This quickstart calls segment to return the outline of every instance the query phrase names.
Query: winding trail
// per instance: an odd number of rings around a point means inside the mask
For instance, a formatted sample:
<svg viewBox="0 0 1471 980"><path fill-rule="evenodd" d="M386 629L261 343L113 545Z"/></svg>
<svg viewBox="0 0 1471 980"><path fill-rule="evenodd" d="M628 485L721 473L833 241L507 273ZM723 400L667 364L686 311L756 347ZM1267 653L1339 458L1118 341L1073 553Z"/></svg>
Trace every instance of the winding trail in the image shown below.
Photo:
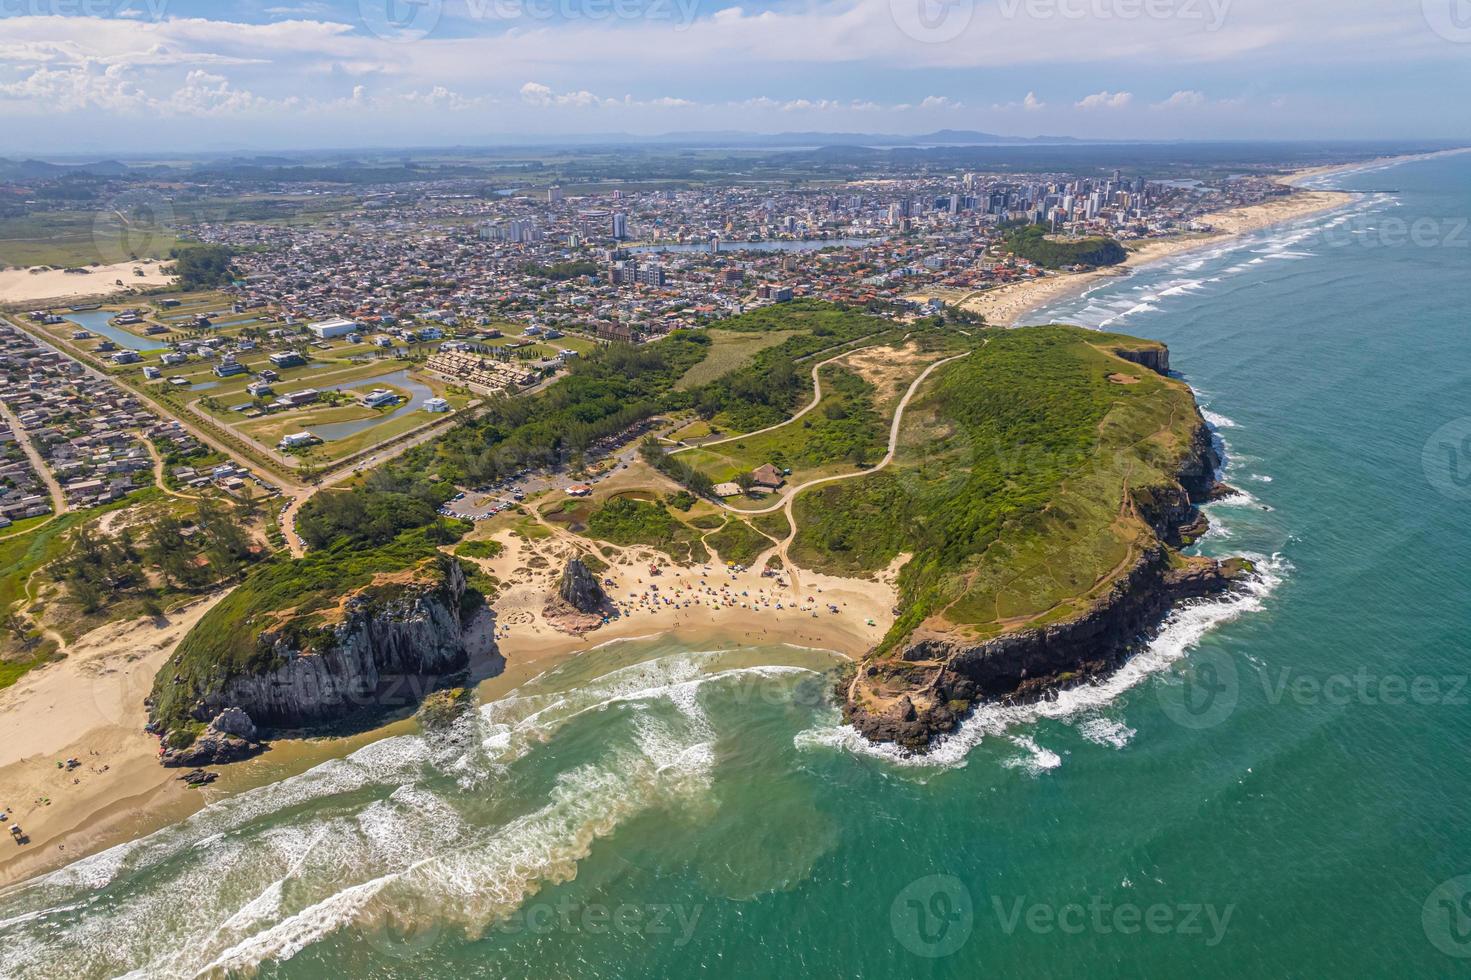
<svg viewBox="0 0 1471 980"><path fill-rule="evenodd" d="M823 396L820 376L820 372L823 367L863 350L868 350L883 345L868 345L863 347L850 349L820 362L813 367L811 374L814 390L812 401L798 412L782 422L756 430L697 444L688 445L671 451L668 455L675 455L692 450L709 448L731 442L756 436L779 429L799 420L818 406Z"/></svg>
<svg viewBox="0 0 1471 980"><path fill-rule="evenodd" d="M871 475L890 465L895 457L903 415L909 404L927 378L938 368L967 356L974 351L967 351L938 361L928 366L912 383L896 407L891 424L887 452L880 462L870 468L849 473L812 479L792 488L770 506L753 510L734 507L722 501L716 501L720 507L734 514L751 516L772 513L778 510L784 511L789 527L789 533L774 549L795 590L800 591L800 577L798 568L790 559L789 552L799 530L793 507L795 500L799 494L815 486ZM756 561L762 561L771 552L764 552Z"/></svg>
<svg viewBox="0 0 1471 980"><path fill-rule="evenodd" d="M969 355L971 350L932 363L914 380L896 407L890 430L888 448L884 457L873 467L858 471L813 479L791 488L773 504L759 509L737 508L722 501L716 502L724 509L738 515L753 516L765 514L788 508L793 499L802 492L814 486L862 477L881 471L891 463L896 453L900 429L904 413L909 403L930 374L942 366ZM797 415L783 426L801 417ZM795 522L791 536L795 535ZM789 522L792 513L788 510Z"/></svg>

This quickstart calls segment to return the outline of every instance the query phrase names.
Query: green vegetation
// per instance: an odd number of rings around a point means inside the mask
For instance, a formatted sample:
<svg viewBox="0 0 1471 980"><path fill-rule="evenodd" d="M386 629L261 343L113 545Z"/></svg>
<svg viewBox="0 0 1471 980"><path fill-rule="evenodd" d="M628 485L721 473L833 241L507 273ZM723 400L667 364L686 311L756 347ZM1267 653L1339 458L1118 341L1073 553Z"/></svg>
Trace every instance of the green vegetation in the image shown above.
<svg viewBox="0 0 1471 980"><path fill-rule="evenodd" d="M889 329L885 322L828 304L801 302L765 308L725 321L723 329L741 332L801 329L786 341L761 352L749 366L697 390L679 391L675 385L710 352L711 340L703 332L677 331L661 341L641 346L615 344L602 347L575 361L568 375L534 398L493 398L482 416L460 422L438 439L410 451L386 467L374 471L351 489L319 494L304 506L297 526L310 547L323 547L345 538L372 545L384 543L400 531L432 521L435 509L454 494L454 485L480 486L496 482L531 466L579 466L588 447L661 413L693 409L745 419L782 420L810 387L810 378L800 377L790 358L813 353ZM696 496L708 493L697 475L678 477Z"/></svg>
<svg viewBox="0 0 1471 980"><path fill-rule="evenodd" d="M675 386L680 390L689 390L717 380L724 375L744 366L758 353L798 335L801 331L781 329L770 329L757 332L711 327L705 334L710 338L711 348L707 357L690 368Z"/></svg>
<svg viewBox="0 0 1471 980"><path fill-rule="evenodd" d="M732 517L721 530L708 536L706 540L723 561L749 566L763 552L772 547L772 542L744 521Z"/></svg>
<svg viewBox="0 0 1471 980"><path fill-rule="evenodd" d="M27 532L0 540L0 628L0 690L16 681L28 670L48 660L55 650L55 642L44 637L39 629L25 617L24 605L29 598L27 587L33 575L40 569L65 556L71 546L69 533L109 511L150 499L158 491L147 490L101 508L69 512Z"/></svg>
<svg viewBox="0 0 1471 980"><path fill-rule="evenodd" d="M764 333L777 330L791 330L795 324L803 327L802 331L756 353L746 365L692 391L696 408L703 417L716 420L726 429L749 431L781 423L811 394L810 366L800 370L797 360L891 329L882 321L822 302L806 300L759 309L724 322L721 327L727 331Z"/></svg>
<svg viewBox="0 0 1471 980"><path fill-rule="evenodd" d="M489 560L497 557L505 550L500 542L492 540L472 540L461 542L454 550L456 556Z"/></svg>
<svg viewBox="0 0 1471 980"><path fill-rule="evenodd" d="M218 245L192 245L172 250L173 270L179 277L178 287L186 291L218 287L229 283L233 275L231 264L232 251L227 247Z"/></svg>
<svg viewBox="0 0 1471 980"><path fill-rule="evenodd" d="M309 553L302 559L275 558L261 566L214 608L184 638L171 662L158 675L153 686L153 717L169 729L188 725L191 705L205 692L217 690L231 677L271 670L275 654L257 641L262 629L286 629L301 642L308 642L312 630L323 622L322 613L335 608L346 593L367 586L379 573L393 573L443 559L437 547L453 542L468 529L462 522L439 522L403 533L380 547L363 548L344 540L333 547Z"/></svg>
<svg viewBox="0 0 1471 980"><path fill-rule="evenodd" d="M1081 605L1153 536L1126 504L1146 499L1154 488L1172 485L1179 459L1199 419L1188 387L1118 359L1111 349L1148 346L1146 342L1067 327L1038 327L993 334L988 344L942 370L906 414L905 439L895 466L870 476L822 487L797 498L793 559L807 567L850 573L876 571L904 552L913 554L899 577L902 613L884 643L892 647L930 617L986 635L1014 625L1055 621ZM1138 382L1120 385L1109 378L1123 372Z"/></svg>
<svg viewBox="0 0 1471 980"><path fill-rule="evenodd" d="M712 482L727 482L768 462L780 469L808 470L843 461L859 468L871 465L883 458L888 438L887 426L874 406L874 387L854 373L836 364L823 369L823 400L816 409L796 421L769 431L705 449L691 450L672 458L699 468Z"/></svg>
<svg viewBox="0 0 1471 980"><path fill-rule="evenodd" d="M663 551L677 561L703 561L709 557L699 539L699 534L688 525L677 519L664 504L628 496L612 497L588 517L587 535L621 546L644 545Z"/></svg>
<svg viewBox="0 0 1471 980"><path fill-rule="evenodd" d="M1015 255L1047 268L1055 269L1079 264L1097 266L1115 265L1124 261L1128 254L1118 242L1110 238L1099 236L1062 241L1049 238L1044 226L1028 224L1017 228L1008 234L1005 240L1006 247Z"/></svg>
<svg viewBox="0 0 1471 980"><path fill-rule="evenodd" d="M585 260L556 263L550 266L535 264L529 264L523 268L524 272L530 275L537 275L553 281L562 281L584 276L596 276L599 272L599 266L594 262Z"/></svg>

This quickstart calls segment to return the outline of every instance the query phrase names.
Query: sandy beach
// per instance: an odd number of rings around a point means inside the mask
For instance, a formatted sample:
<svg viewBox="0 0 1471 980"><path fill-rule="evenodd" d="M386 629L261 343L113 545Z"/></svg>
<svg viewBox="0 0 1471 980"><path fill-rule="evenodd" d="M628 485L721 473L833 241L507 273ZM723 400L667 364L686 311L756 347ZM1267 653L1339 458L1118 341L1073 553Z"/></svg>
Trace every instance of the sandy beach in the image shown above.
<svg viewBox="0 0 1471 980"><path fill-rule="evenodd" d="M147 718L143 703L157 671L188 631L224 594L203 599L170 613L165 623L142 620L108 624L84 636L66 648L66 658L34 670L0 693L0 809L29 836L30 843L19 847L8 839L0 843L0 886L133 835L149 824L148 812L189 801L189 790L157 762L158 741L142 731ZM57 767L72 757L80 763L75 769Z"/></svg>
<svg viewBox="0 0 1471 980"><path fill-rule="evenodd" d="M187 632L223 596L214 596L171 614L167 626L145 621L109 624L75 641L65 659L31 672L0 695L0 807L29 834L30 844L0 843L0 886L24 879L180 820L211 800L298 773L385 736L413 730L416 722L405 718L349 737L278 741L258 758L218 769L219 781L198 791L178 781L179 772L157 765L157 740L142 731L146 718L143 702L155 674ZM877 580L844 579L801 571L798 578L764 578L756 571L733 572L717 559L702 566L674 567L665 555L643 548L618 549L602 573L619 614L598 629L576 636L558 629L545 616L546 597L555 592L566 559L590 551L589 542L550 526L548 537L528 538L506 530L494 536L505 549L493 560L468 559L509 585L495 601L495 637L505 668L476 686L481 703L499 698L550 668L615 641L667 636L696 648L783 644L825 649L856 658L873 646L892 623L894 567ZM80 763L74 770L56 767L72 757Z"/></svg>
<svg viewBox="0 0 1471 980"><path fill-rule="evenodd" d="M1339 207L1354 199L1351 193L1332 191L1303 191L1286 198L1219 212L1207 216L1213 231L1124 244L1129 252L1125 261L1117 265L1075 274L1063 273L1006 285L970 296L960 303L963 308L983 315L990 324L1006 327L1019 325L1031 311L1082 293L1102 279L1128 275L1141 266L1185 252L1218 243L1278 224L1303 218Z"/></svg>
<svg viewBox="0 0 1471 980"><path fill-rule="evenodd" d="M35 304L39 306L53 305L83 299L98 299L134 289L168 285L174 282L175 277L164 273L162 262L150 260L85 267L85 274L45 268L0 270L0 305ZM142 270L142 276L135 274L135 270Z"/></svg>

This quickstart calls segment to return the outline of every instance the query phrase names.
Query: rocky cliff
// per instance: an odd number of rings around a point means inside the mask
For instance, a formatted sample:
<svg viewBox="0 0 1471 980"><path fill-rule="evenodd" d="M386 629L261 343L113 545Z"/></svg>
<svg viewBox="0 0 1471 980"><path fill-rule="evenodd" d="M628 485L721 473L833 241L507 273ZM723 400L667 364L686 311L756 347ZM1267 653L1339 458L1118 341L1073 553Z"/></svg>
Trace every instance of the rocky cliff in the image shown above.
<svg viewBox="0 0 1471 980"><path fill-rule="evenodd" d="M1155 541L1083 611L1057 622L1015 628L984 640L966 635L966 630L917 630L895 651L870 657L842 687L847 721L866 737L923 752L935 737L951 731L978 702L1022 702L1035 700L1058 688L1085 682L1117 667L1139 641L1154 632L1175 603L1227 591L1252 571L1247 561L1184 557L1175 548L1202 532L1206 523L1197 506L1214 492L1220 461L1208 427L1200 420L1179 459L1175 484L1130 490L1133 513L1152 531ZM1116 351L1121 356L1160 372L1168 371L1168 351L1161 349Z"/></svg>
<svg viewBox="0 0 1471 980"><path fill-rule="evenodd" d="M303 616L285 612L255 637L258 669L229 676L196 693L188 713L195 723L211 723L205 734L220 727L221 716L237 720L242 711L252 725L274 730L314 729L359 714L380 714L415 706L428 693L451 682L469 666L460 609L467 585L458 561L440 557L412 570L378 577L371 583L346 595L334 608ZM186 751L175 764L200 764Z"/></svg>

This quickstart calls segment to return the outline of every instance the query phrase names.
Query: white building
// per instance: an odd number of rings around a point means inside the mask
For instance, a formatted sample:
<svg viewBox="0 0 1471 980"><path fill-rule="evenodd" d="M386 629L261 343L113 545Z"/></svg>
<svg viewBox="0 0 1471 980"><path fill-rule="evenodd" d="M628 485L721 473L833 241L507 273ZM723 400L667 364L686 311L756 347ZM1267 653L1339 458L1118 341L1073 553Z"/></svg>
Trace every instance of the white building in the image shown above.
<svg viewBox="0 0 1471 980"><path fill-rule="evenodd" d="M422 406L424 411L434 413L443 413L450 411L450 405L446 399L438 397L434 397L426 400Z"/></svg>
<svg viewBox="0 0 1471 980"><path fill-rule="evenodd" d="M344 318L335 318L309 324L307 329L315 336L322 340L345 336L357 330L358 326L355 321Z"/></svg>
<svg viewBox="0 0 1471 980"><path fill-rule="evenodd" d="M398 394L388 389L374 389L362 398L362 405L371 408L397 404L400 399Z"/></svg>
<svg viewBox="0 0 1471 980"><path fill-rule="evenodd" d="M311 445L321 440L310 432L304 431L302 432L285 435L280 442L280 448L291 448Z"/></svg>

